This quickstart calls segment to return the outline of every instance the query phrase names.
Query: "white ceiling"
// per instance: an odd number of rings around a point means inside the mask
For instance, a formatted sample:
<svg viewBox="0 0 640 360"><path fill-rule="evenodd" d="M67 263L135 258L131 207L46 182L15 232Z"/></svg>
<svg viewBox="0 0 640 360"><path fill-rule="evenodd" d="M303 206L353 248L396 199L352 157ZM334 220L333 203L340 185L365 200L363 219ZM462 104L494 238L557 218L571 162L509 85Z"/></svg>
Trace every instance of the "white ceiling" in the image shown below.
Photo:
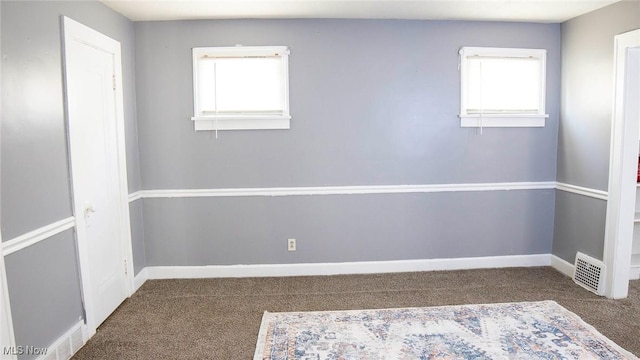
<svg viewBox="0 0 640 360"><path fill-rule="evenodd" d="M450 20L507 21L558 23L605 6L620 0L101 0L105 4L133 21L201 19L279 18L340 18L363 19L417 19Z"/></svg>

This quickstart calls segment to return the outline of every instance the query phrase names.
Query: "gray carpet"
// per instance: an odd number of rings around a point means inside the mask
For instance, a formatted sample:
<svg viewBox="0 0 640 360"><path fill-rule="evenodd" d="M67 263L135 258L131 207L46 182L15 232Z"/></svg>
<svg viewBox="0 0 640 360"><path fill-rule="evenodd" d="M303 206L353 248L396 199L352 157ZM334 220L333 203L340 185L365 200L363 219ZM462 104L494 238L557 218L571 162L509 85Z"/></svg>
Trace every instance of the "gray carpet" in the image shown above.
<svg viewBox="0 0 640 360"><path fill-rule="evenodd" d="M266 310L272 312L435 306L444 305L528 301L553 300L578 315L610 339L636 355L640 355L640 281L631 282L629 299L611 300L597 296L574 284L571 279L549 267L456 271L314 277L162 280L147 281L131 298L126 301L102 324L97 333L72 359L252 359L262 314Z"/></svg>

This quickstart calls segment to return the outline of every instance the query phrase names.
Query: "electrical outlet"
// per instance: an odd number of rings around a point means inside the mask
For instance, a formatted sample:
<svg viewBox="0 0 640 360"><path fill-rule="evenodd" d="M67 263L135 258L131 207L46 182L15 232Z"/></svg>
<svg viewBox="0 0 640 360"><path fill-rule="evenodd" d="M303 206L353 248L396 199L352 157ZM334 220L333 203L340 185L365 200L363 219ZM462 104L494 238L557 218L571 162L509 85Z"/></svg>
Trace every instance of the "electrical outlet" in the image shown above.
<svg viewBox="0 0 640 360"><path fill-rule="evenodd" d="M288 239L288 243L287 247L288 251L296 251L296 239Z"/></svg>

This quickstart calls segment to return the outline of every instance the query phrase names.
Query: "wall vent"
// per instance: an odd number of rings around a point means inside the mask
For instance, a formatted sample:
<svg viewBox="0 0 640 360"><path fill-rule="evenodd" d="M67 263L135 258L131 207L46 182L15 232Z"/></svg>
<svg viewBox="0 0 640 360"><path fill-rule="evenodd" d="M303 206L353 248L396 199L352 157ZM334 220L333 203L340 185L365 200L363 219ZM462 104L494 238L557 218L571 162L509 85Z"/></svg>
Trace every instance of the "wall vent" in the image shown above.
<svg viewBox="0 0 640 360"><path fill-rule="evenodd" d="M606 268L602 262L582 253L578 252L576 255L575 263L574 282L597 295L604 296L605 288L604 284Z"/></svg>
<svg viewBox="0 0 640 360"><path fill-rule="evenodd" d="M38 360L69 360L86 342L83 332L84 323L78 323L48 348L47 354L38 358Z"/></svg>

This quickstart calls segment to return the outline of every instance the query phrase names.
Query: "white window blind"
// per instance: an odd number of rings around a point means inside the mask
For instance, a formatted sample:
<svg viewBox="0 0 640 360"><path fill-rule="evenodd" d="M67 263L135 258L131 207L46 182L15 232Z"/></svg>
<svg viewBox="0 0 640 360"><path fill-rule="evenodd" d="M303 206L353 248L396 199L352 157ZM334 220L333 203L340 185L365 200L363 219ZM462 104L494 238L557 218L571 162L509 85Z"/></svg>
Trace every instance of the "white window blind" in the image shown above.
<svg viewBox="0 0 640 360"><path fill-rule="evenodd" d="M468 61L468 94L467 113L485 113L492 114L501 113L536 114L540 113L540 60L533 58L504 58L470 57Z"/></svg>
<svg viewBox="0 0 640 360"><path fill-rule="evenodd" d="M239 114L243 113L258 114L282 114L284 106L282 95L283 91L281 61L277 58L205 58L200 61L200 75L201 79L199 96L202 112L210 114Z"/></svg>
<svg viewBox="0 0 640 360"><path fill-rule="evenodd" d="M196 130L271 129L289 127L288 91L288 49L284 47L225 47L223 48L194 48L194 115L193 119L196 123Z"/></svg>
<svg viewBox="0 0 640 360"><path fill-rule="evenodd" d="M545 95L546 51L537 49L481 48L473 48L465 47L460 50L461 90L461 109L460 116L462 126L512 126L544 126L545 110Z"/></svg>

